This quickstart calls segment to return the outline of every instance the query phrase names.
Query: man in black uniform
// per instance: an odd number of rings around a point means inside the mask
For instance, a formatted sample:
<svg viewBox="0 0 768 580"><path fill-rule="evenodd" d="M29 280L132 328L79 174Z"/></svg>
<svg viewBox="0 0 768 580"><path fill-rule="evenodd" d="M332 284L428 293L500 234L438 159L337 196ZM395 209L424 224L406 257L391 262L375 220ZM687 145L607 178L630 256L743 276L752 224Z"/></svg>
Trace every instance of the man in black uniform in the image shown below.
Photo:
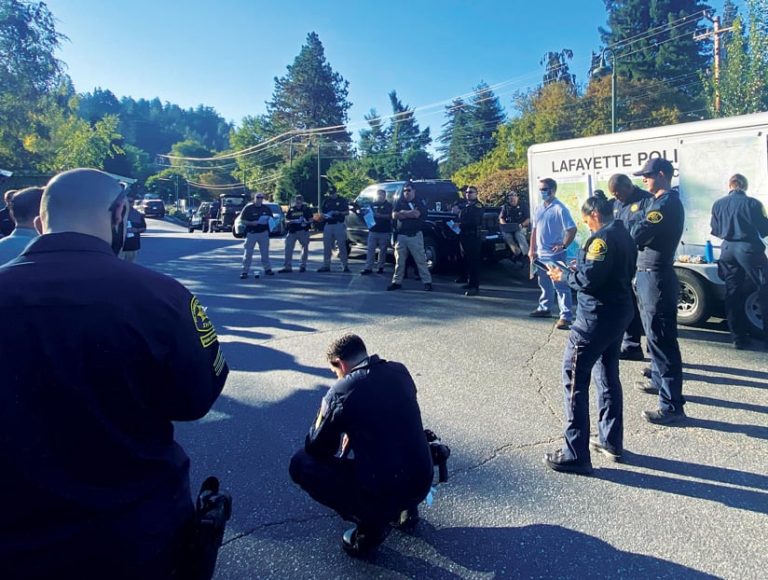
<svg viewBox="0 0 768 580"><path fill-rule="evenodd" d="M634 242L621 221L613 219L611 205L603 194L588 198L582 207L582 218L592 233L579 255L576 267L567 273L555 265L549 267L549 275L555 282L566 281L569 287L578 291L578 306L575 322L571 327L563 362L563 381L566 413L565 444L561 449L545 455L545 464L553 470L585 474L592 471L590 448L615 461L620 460L623 449L623 406L622 387L619 375L619 353L622 335L632 315L632 279L634 275L637 250ZM596 384L598 407L598 437L590 441L588 389L593 376Z"/></svg>
<svg viewBox="0 0 768 580"><path fill-rule="evenodd" d="M483 209L477 198L477 189L473 186L468 186L465 191L466 199L455 204L451 211L456 214L460 229L459 236L460 247L462 255L461 269L459 280L464 282L465 296L476 296L479 292L479 274L481 258L481 235L480 231L483 217Z"/></svg>
<svg viewBox="0 0 768 580"><path fill-rule="evenodd" d="M4 194L3 198L5 205L0 211L0 238L10 235L13 231L15 227L15 224L10 214L10 203L11 199L16 192L16 190L7 190Z"/></svg>
<svg viewBox="0 0 768 580"><path fill-rule="evenodd" d="M725 307L734 347L738 349L749 348L749 325L745 311L745 302L752 292L756 290L762 319L763 340L768 348L768 260L762 238L768 236L768 219L765 208L760 201L746 195L748 181L742 174L735 174L729 181L730 194L715 202L712 209L711 234L724 240L718 262L718 271L726 286Z"/></svg>
<svg viewBox="0 0 768 580"><path fill-rule="evenodd" d="M121 254L121 258L132 263L136 261L136 256L141 247L141 235L146 231L147 227L146 221L143 214L133 207L134 198L128 197L129 206L129 210L126 221L126 235Z"/></svg>
<svg viewBox="0 0 768 580"><path fill-rule="evenodd" d="M432 291L432 278L427 265L422 226L427 214L427 206L424 200L416 197L416 187L410 182L404 185L402 194L394 205L392 216L396 222L394 247L396 264L391 284L386 287L388 291L401 289L407 265L408 257L412 256L426 291Z"/></svg>
<svg viewBox="0 0 768 580"><path fill-rule="evenodd" d="M309 231L312 221L312 211L304 202L302 195L296 195L294 199L294 204L288 210L285 217L288 231L285 241L285 251L284 266L277 272L284 273L288 273L292 272L292 258L296 242L299 242L301 249L301 259L299 271L305 273L308 258L310 234Z"/></svg>
<svg viewBox="0 0 768 580"><path fill-rule="evenodd" d="M619 220L623 223L628 232L633 226L644 218L647 209L654 197L648 192L634 185L628 176L621 174L615 174L610 177L608 184L608 189L615 199L613 207L614 219ZM634 315L625 332L621 347L620 359L644 361L644 355L641 344L642 329L642 322L634 292L632 293Z"/></svg>
<svg viewBox="0 0 768 580"><path fill-rule="evenodd" d="M172 421L192 421L206 415L223 388L228 371L212 325L198 299L176 281L164 275L118 259L128 207L120 184L102 171L79 169L61 173L48 183L41 202L42 234L21 256L0 269L0 315L7 328L0 335L0 367L4 371L0 394L0 466L0 497L6 498L0 529L0 578L186 578L182 567L188 560L187 545L193 511L189 479L189 458L175 441Z"/></svg>
<svg viewBox="0 0 768 580"><path fill-rule="evenodd" d="M349 206L346 199L338 195L335 187L330 187L329 195L324 198L321 207L321 211L325 225L323 231L324 262L322 267L316 271L321 272L330 272L331 258L335 243L338 247L338 253L343 272L349 272L347 250L347 237L345 219L349 212Z"/></svg>
<svg viewBox="0 0 768 580"><path fill-rule="evenodd" d="M246 237L244 241L243 251L241 279L247 279L250 271L255 246L258 242L263 269L266 275L273 275L269 253L269 221L273 216L272 210L263 203L265 196L263 192L256 192L253 202L246 204L240 215L241 222L246 228ZM258 270L253 276L259 278Z"/></svg>
<svg viewBox="0 0 768 580"><path fill-rule="evenodd" d="M344 519L353 521L358 525L343 534L342 545L351 556L364 556L380 544L390 530L390 524L405 510L413 511L429 492L433 476L432 458L424 431L414 381L403 364L383 360L376 355L369 356L361 337L348 334L332 342L327 352L328 360L339 380L324 397L318 414L306 438L304 449L297 451L291 459L289 471L291 478L317 501L333 509Z"/></svg>
<svg viewBox="0 0 768 580"><path fill-rule="evenodd" d="M369 234L367 240L367 257L365 266L360 275L367 275L373 273L375 252L378 248L377 273L383 273L392 232L392 216L393 206L386 198L386 191L380 188L377 192L377 198L368 208L375 222L369 229Z"/></svg>
<svg viewBox="0 0 768 580"><path fill-rule="evenodd" d="M639 386L645 392L658 393L658 408L641 414L647 421L657 424L667 424L681 422L686 417L683 408L685 402L682 392L682 361L678 342L677 319L677 307L679 291L679 283L673 264L684 226L684 210L677 191L670 187L674 170L671 162L662 158L654 158L647 161L644 167L633 175L643 176L643 181L654 198L648 206L643 219L636 222L632 227L631 233L639 249L637 264L636 287L638 305L651 357L651 383Z"/></svg>
<svg viewBox="0 0 768 580"><path fill-rule="evenodd" d="M519 257L523 259L528 255L529 247L525 230L530 224L530 213L528 208L525 204L521 202L519 193L514 191L507 194L507 201L503 204L499 214L499 218L500 230L506 243L507 243L515 258Z"/></svg>

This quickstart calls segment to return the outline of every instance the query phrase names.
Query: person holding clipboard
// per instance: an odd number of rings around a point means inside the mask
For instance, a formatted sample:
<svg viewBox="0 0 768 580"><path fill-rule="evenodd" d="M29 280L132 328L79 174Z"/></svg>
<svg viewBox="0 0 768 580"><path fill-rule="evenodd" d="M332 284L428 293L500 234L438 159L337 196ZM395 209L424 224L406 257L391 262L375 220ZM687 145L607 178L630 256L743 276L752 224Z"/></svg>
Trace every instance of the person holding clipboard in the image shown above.
<svg viewBox="0 0 768 580"><path fill-rule="evenodd" d="M367 259L361 275L368 275L373 273L374 260L377 248L378 250L377 270L379 274L383 273L392 232L392 216L393 206L386 198L386 193L385 189L378 189L376 200L365 210L364 219L369 230L367 245Z"/></svg>

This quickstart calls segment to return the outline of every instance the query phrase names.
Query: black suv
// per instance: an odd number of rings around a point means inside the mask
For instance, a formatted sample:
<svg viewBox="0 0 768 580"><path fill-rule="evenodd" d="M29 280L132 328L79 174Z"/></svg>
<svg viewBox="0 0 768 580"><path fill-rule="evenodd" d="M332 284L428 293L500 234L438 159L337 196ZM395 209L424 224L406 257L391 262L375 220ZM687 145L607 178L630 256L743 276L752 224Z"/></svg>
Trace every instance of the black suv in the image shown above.
<svg viewBox="0 0 768 580"><path fill-rule="evenodd" d="M458 237L446 223L456 217L451 211L452 206L461 199L458 189L454 183L449 180L416 180L411 182L416 191L416 197L424 200L427 205L428 213L422 229L428 266L430 270L437 271L457 262L461 258ZM362 208L370 206L376 198L376 192L383 188L387 193L387 200L394 204L400 197L406 181L396 181L370 185L361 192L351 205L349 214L346 219L348 240L351 244L366 249L368 231L361 213ZM506 257L509 251L498 230L498 218L499 208L486 207L482 228L483 248L483 256L487 258L497 258Z"/></svg>
<svg viewBox="0 0 768 580"><path fill-rule="evenodd" d="M163 202L159 199L145 199L141 201L140 210L144 215L146 217L156 217L162 219L165 217L165 207Z"/></svg>

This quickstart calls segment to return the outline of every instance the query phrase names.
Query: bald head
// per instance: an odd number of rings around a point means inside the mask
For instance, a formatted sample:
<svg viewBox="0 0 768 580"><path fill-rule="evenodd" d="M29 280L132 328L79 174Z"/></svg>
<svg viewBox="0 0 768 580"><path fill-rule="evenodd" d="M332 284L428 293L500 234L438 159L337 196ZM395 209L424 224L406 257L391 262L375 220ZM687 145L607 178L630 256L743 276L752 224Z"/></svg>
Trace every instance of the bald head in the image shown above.
<svg viewBox="0 0 768 580"><path fill-rule="evenodd" d="M92 235L111 243L112 227L117 225L124 217L127 203L122 186L119 182L104 172L92 169L75 169L58 174L48 182L43 194L40 213L44 233L74 232Z"/></svg>
<svg viewBox="0 0 768 580"><path fill-rule="evenodd" d="M610 177L608 184L608 189L610 193L622 203L625 203L634 190L634 185L629 177L624 174L615 174Z"/></svg>

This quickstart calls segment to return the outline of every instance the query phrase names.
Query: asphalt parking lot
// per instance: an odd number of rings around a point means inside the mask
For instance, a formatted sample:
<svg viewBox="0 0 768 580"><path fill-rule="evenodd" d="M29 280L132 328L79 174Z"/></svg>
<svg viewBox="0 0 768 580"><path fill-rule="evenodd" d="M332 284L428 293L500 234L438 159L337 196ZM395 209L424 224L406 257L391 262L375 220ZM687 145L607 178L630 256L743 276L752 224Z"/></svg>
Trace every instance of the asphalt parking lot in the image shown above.
<svg viewBox="0 0 768 580"><path fill-rule="evenodd" d="M692 577L765 578L768 545L768 354L731 349L725 323L714 320L702 328L680 328L688 420L682 427L656 427L641 420L640 411L655 407L654 397L632 390L644 363L623 361L626 462L617 465L594 456L595 474L587 477L550 472L542 464L543 453L560 445L562 415L561 359L567 333L553 329L554 320L529 319L526 315L536 304L537 288L507 262L485 265L479 297L465 298L449 276L437 276L433 294L422 291L420 282L406 280L403 292L383 292L390 276L360 276L361 259L351 260L352 274L308 272L239 281L239 243L227 234L191 234L167 223L152 220L139 261L177 278L197 293L217 328L232 373L212 413L198 422L178 425L178 436L192 458L194 486L210 473L220 476L235 498L235 511L220 556L217 578L607 578ZM361 334L371 351L406 364L417 382L425 425L437 432L452 449L450 482L439 487L435 504L422 509L423 519L413 536L394 531L371 562L351 560L338 547L345 523L328 510L314 503L290 482L286 469L292 452L299 447L332 376L322 358L328 341L348 330ZM273 240L273 268L281 267L282 240ZM313 242L310 266L319 267L320 245Z"/></svg>

